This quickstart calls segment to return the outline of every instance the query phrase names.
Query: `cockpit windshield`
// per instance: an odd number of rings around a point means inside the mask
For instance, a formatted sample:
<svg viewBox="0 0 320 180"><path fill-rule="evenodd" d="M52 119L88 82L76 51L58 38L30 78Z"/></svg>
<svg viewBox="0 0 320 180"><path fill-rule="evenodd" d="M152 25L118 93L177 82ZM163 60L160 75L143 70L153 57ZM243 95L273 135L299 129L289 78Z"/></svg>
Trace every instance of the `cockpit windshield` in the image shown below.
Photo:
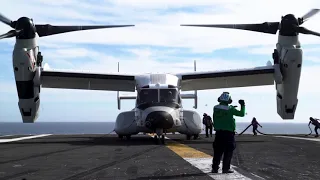
<svg viewBox="0 0 320 180"><path fill-rule="evenodd" d="M154 103L158 102L158 89L142 89L139 94L138 99L138 104L149 103Z"/></svg>
<svg viewBox="0 0 320 180"><path fill-rule="evenodd" d="M178 97L178 93L176 89L160 89L160 102L176 102L176 104L179 100Z"/></svg>

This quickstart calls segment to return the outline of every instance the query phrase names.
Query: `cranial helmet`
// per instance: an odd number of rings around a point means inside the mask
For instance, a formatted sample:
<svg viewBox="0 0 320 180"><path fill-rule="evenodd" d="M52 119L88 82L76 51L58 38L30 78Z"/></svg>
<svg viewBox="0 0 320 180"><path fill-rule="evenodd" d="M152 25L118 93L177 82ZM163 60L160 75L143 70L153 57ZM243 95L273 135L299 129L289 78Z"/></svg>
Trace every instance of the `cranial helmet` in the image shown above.
<svg viewBox="0 0 320 180"><path fill-rule="evenodd" d="M232 103L232 100L230 95L229 92L223 92L218 99L218 102L224 102L230 104Z"/></svg>

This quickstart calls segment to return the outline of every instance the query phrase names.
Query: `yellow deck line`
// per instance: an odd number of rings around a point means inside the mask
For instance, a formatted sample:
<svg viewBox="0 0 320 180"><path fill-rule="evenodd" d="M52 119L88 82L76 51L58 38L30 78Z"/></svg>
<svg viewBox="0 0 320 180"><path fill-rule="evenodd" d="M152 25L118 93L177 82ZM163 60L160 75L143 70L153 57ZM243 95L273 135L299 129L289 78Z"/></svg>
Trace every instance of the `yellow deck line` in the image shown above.
<svg viewBox="0 0 320 180"><path fill-rule="evenodd" d="M212 156L200 151L183 144L177 142L173 140L168 139L166 146L171 150L181 157L184 158L212 158ZM149 136L153 136L155 134L148 134Z"/></svg>
<svg viewBox="0 0 320 180"><path fill-rule="evenodd" d="M178 155L182 157L183 158L212 158L212 156L197 150L186 145L178 143L179 142L173 141L171 141L167 143L167 147Z"/></svg>
<svg viewBox="0 0 320 180"><path fill-rule="evenodd" d="M217 174L212 174L211 172L212 156L208 154L202 152L183 144L177 142L166 137L167 141L166 146L167 147L182 158L188 162L193 166L197 168L206 174L213 179L220 180L230 179L245 180L252 180L249 178L244 176L236 171L235 170L233 174L221 174L221 168L219 169L219 173ZM150 136L154 136L154 134L147 134ZM231 165L232 169L236 166Z"/></svg>

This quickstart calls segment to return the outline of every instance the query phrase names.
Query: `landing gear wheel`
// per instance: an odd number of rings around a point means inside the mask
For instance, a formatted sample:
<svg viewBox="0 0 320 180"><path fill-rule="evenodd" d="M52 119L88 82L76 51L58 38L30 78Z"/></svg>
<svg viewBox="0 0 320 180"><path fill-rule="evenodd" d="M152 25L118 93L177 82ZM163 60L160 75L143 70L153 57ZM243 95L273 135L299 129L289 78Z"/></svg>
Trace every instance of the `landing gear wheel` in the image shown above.
<svg viewBox="0 0 320 180"><path fill-rule="evenodd" d="M190 140L191 139L191 135L187 135L187 140Z"/></svg>
<svg viewBox="0 0 320 180"><path fill-rule="evenodd" d="M159 140L157 135L155 135L154 138L155 144L159 144Z"/></svg>
<svg viewBox="0 0 320 180"><path fill-rule="evenodd" d="M162 135L161 138L161 143L164 144L165 144L165 135Z"/></svg>
<svg viewBox="0 0 320 180"><path fill-rule="evenodd" d="M199 138L199 134L195 134L194 136L194 140L198 139Z"/></svg>
<svg viewBox="0 0 320 180"><path fill-rule="evenodd" d="M123 135L121 135L117 136L121 139L123 139Z"/></svg>
<svg viewBox="0 0 320 180"><path fill-rule="evenodd" d="M131 139L131 135L126 135L126 139L129 140Z"/></svg>

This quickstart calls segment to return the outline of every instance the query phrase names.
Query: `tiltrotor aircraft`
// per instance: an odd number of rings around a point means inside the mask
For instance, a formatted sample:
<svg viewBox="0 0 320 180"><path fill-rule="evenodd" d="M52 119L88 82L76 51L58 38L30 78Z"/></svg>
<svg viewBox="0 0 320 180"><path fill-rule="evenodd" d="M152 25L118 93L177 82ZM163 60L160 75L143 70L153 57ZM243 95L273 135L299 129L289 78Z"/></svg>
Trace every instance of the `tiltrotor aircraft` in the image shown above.
<svg viewBox="0 0 320 180"><path fill-rule="evenodd" d="M155 138L157 143L161 136L161 142L164 143L164 132L177 132L187 135L188 140L192 136L197 137L202 128L202 120L197 112L190 110L184 110L182 106L182 99L195 99L195 110L197 107L197 90L268 85L276 84L276 92L277 112L282 119L294 119L298 101L297 97L302 63L302 51L299 40L299 33L316 35L320 37L320 34L298 26L308 19L320 10L314 9L298 20L291 14L284 16L280 22L257 24L227 25L192 25L195 26L218 27L241 29L275 34L279 28L278 42L273 54L274 64L269 61L266 66L251 68L220 71L196 72L169 74L171 73L157 74L150 73L148 74L134 75L115 73L91 73L44 70L41 65L43 59L37 43L38 37L73 31L103 28L122 27L134 25L110 26L66 26L34 25L33 20L26 17L20 18L16 21L12 21L1 15L0 20L15 29L3 35L0 38L17 37L13 52L13 67L19 100L19 107L24 123L32 123L37 119L40 102L40 88L55 88L112 91L118 91L118 110L120 107L120 99L135 99L136 107L130 111L121 112L116 119L115 131L121 139L124 135L128 138L141 132L148 133L156 133ZM137 92L136 96L120 96L119 91ZM195 94L182 94L181 91L195 91Z"/></svg>

